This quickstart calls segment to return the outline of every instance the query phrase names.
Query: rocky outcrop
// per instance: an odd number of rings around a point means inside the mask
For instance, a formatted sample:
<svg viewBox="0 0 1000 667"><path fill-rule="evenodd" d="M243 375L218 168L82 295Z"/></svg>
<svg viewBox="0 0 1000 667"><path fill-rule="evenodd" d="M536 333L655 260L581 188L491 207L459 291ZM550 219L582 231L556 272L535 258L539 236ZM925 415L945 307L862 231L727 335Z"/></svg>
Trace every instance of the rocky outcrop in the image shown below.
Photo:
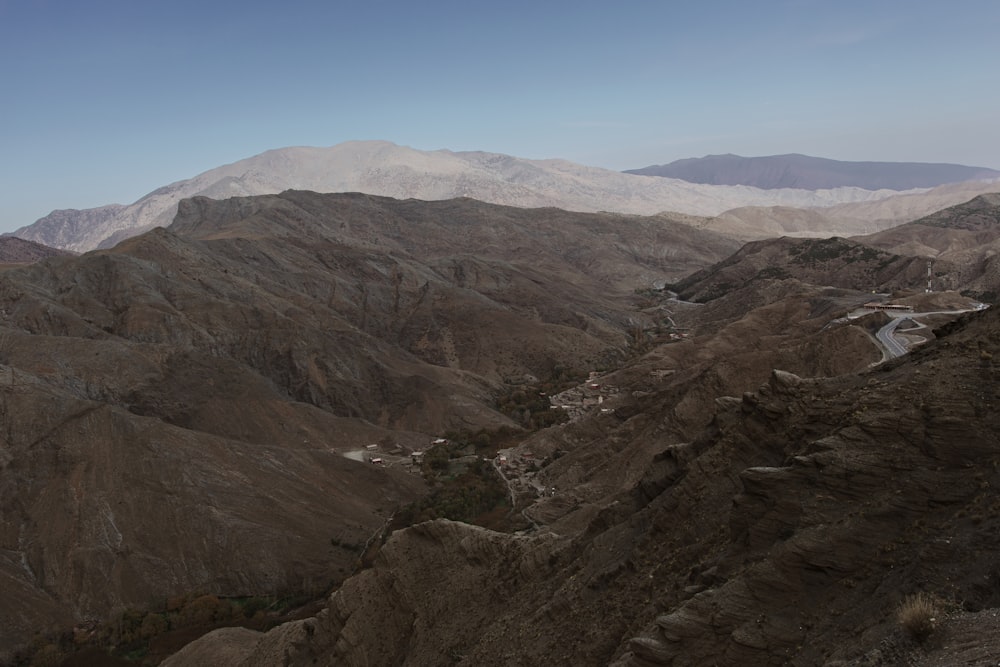
<svg viewBox="0 0 1000 667"><path fill-rule="evenodd" d="M380 551L374 567L348 580L330 599L328 608L315 618L286 624L263 635L239 633L239 650L231 652L224 661L212 664L240 666L277 664L412 665L443 664L461 660L477 631L488 626L514 589L537 584L553 570L549 559L557 553L557 539L516 537L446 520L436 520L394 533ZM234 642L232 635L220 631L201 638L163 664L177 667L202 664Z"/></svg>
<svg viewBox="0 0 1000 667"><path fill-rule="evenodd" d="M854 657L896 632L894 610L906 593L931 590L975 609L998 604L1000 590L984 590L980 582L991 577L975 554L980 548L995 548L988 507L996 502L999 422L988 406L998 397L974 391L976 378L995 374L971 353L937 348L912 364L863 377L807 384L776 375L761 391L745 396L740 406L718 415L719 432L703 445L737 454L738 486L728 513L728 537L716 566L726 582L716 582L657 615L648 632L631 640L618 665L775 664L815 664ZM989 336L996 341L996 316Z"/></svg>

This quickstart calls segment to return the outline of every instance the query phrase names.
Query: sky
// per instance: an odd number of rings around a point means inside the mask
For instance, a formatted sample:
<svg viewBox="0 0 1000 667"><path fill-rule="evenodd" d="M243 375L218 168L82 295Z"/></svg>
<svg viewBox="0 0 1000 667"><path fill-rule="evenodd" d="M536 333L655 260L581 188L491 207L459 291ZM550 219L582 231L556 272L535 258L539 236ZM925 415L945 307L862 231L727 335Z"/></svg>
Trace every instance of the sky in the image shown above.
<svg viewBox="0 0 1000 667"><path fill-rule="evenodd" d="M619 171L723 152L754 156L797 153L842 160L941 162L1000 168L1000 0L507 0L503 2L472 0L241 0L0 0L0 232L13 231L57 209L132 203L154 189L270 149L291 146L331 146L345 141L379 139L422 150L483 150L534 159L559 158Z"/></svg>

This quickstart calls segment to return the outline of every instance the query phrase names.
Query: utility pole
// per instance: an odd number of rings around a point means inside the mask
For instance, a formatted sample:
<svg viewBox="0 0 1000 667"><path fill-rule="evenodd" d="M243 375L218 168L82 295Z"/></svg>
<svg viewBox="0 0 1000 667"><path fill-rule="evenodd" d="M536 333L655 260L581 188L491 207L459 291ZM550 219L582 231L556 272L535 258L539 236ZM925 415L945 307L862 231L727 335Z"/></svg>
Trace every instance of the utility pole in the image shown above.
<svg viewBox="0 0 1000 667"><path fill-rule="evenodd" d="M932 292L932 271L933 259L927 259L927 283L926 292L928 293Z"/></svg>

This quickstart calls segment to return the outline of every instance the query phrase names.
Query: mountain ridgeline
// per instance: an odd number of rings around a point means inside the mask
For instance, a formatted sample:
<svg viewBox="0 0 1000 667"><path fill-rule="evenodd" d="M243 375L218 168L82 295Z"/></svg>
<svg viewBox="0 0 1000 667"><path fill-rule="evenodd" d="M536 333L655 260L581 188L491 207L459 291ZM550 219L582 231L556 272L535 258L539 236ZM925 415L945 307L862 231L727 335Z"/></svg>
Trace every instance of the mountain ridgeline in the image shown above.
<svg viewBox="0 0 1000 667"><path fill-rule="evenodd" d="M172 222L181 199L203 196L217 199L278 193L290 189L324 192L359 192L402 199L441 200L465 197L502 205L524 207L551 207L588 212L610 211L629 214L650 215L666 212L691 216L717 216L732 208L776 206L813 209L848 203L872 205L861 218L887 220L876 229L904 222L984 192L983 184L969 185L959 194L946 187L924 194L927 204L897 210L895 190L879 190L871 183L861 187L821 186L828 189L815 191L810 183L774 190L759 189L746 178L736 180L739 185L705 185L654 178L576 164L563 160L531 160L487 152L421 151L381 141L356 141L325 148L293 147L273 150L160 187L128 205L114 204L93 209L56 211L14 232L17 237L76 252L110 247L129 237ZM804 230L814 235L833 228L846 235L875 230L860 223L852 210L844 214L824 216L824 225L804 224ZM984 171L961 168L953 173L977 179ZM888 174L912 167L881 164L880 169ZM911 168L936 171L936 165Z"/></svg>

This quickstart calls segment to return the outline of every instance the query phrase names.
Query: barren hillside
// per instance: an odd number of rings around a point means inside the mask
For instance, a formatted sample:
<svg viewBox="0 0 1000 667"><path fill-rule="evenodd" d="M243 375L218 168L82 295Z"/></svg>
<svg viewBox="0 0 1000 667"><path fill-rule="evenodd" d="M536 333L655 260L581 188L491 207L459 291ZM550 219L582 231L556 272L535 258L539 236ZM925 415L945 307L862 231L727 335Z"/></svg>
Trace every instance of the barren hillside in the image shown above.
<svg viewBox="0 0 1000 667"><path fill-rule="evenodd" d="M774 368L753 390L713 400L709 421L682 439L673 427L687 382L680 369L658 381L642 373L601 378L602 387L618 384L610 413L598 408L570 425L541 432L508 454L542 461L537 477L546 490L525 508L539 526L529 534L507 535L440 519L392 534L373 567L348 580L318 616L262 634L229 635L230 665L282 659L291 665L322 664L603 665L810 665L987 664L1000 656L995 630L1000 591L995 569L1000 454L993 356L1000 348L1000 316L990 309L941 331L940 339L894 362L825 379L805 377ZM918 592L930 596L934 619L927 634L897 620L899 605ZM219 648L223 634L206 636L165 663L194 665ZM756 334L789 316L791 303L809 303L808 290L796 299L770 301L787 315L757 319ZM814 330L804 340L831 333Z"/></svg>
<svg viewBox="0 0 1000 667"><path fill-rule="evenodd" d="M963 203L942 210L905 225L878 233L856 238L860 242L891 252L925 257L934 260L933 283L937 289L964 289L992 300L996 298L995 286L1000 283L1000 266L995 258L1000 247L1000 194L985 194Z"/></svg>
<svg viewBox="0 0 1000 667"><path fill-rule="evenodd" d="M58 631L88 619L105 619L174 596L202 593L230 596L320 593L354 569L367 540L381 529L393 511L428 492L424 480L401 465L379 468L344 456L378 442L382 452L420 450L444 431L516 426L495 407L507 383L616 363L629 353L632 328L644 317L634 304L634 290L673 278L733 251L733 242L668 220L496 207L469 200L429 203L353 195L292 192L263 198L187 201L173 227L129 239L112 250L50 259L0 274L0 405L6 427L0 445L0 575L9 594L0 607L0 646L12 648L40 631Z"/></svg>
<svg viewBox="0 0 1000 667"><path fill-rule="evenodd" d="M799 239L783 238L748 243L736 253L722 262L693 274L672 287L685 300L708 301L724 294L749 281L768 279L794 278L816 285L825 285L858 290L892 291L920 287L925 282L926 262L920 258L890 253L850 240L835 237L826 239ZM947 271L947 265L942 263L940 270Z"/></svg>
<svg viewBox="0 0 1000 667"><path fill-rule="evenodd" d="M73 254L68 252L11 236L0 237L0 266L7 265L18 265L29 264L47 257L58 256L67 256Z"/></svg>
<svg viewBox="0 0 1000 667"><path fill-rule="evenodd" d="M270 197L186 201L172 226L78 258L56 258L0 275L5 327L0 338L0 409L8 414L0 498L9 607L0 607L9 645L44 626L51 656L68 624L103 616L119 650L149 648L172 628L179 603L153 606L150 599L180 596L209 610L198 629L234 622L228 596L333 590L321 609L268 630L263 609L255 626L215 630L181 648L164 665L334 664L809 665L955 664L971 655L1000 656L987 632L1000 602L995 566L1000 455L993 358L1000 350L1000 315L990 310L934 316L922 330L912 322L910 354L888 362L875 334L890 318L883 313L849 317L878 290L923 283L924 262L842 239L774 241L743 246L666 219L502 208L465 200L432 203L290 191ZM489 513L506 532L445 519L418 521L423 501L455 489L464 465L501 489ZM491 450L471 445L442 459L433 490L409 459L446 429L476 432ZM919 592L930 596L935 621L916 633L895 618L900 604ZM502 406L510 388L521 404L554 405L567 419L530 423ZM933 309L970 309L965 296L912 292L907 303ZM368 445L402 452L388 468L347 459ZM578 382L550 396L533 383L578 370ZM700 304L658 289L668 278Z"/></svg>

